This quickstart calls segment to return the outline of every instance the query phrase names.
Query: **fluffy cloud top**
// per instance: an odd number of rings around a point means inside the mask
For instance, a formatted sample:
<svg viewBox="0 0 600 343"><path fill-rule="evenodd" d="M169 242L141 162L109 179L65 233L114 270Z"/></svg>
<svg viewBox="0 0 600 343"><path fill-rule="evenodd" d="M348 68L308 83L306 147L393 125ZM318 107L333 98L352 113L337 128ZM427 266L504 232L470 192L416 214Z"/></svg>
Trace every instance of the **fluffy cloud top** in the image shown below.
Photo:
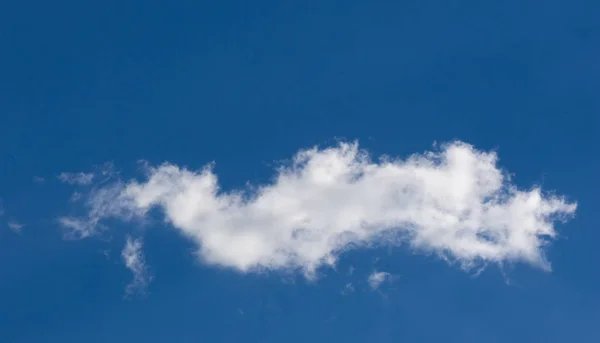
<svg viewBox="0 0 600 343"><path fill-rule="evenodd" d="M300 269L309 275L322 265L332 265L344 250L381 244L393 245L407 244L417 251L437 254L446 259L458 262L467 268L477 263L524 262L547 269L549 264L544 257L544 244L556 235L553 223L575 212L577 205L555 195L543 193L538 187L525 190L518 190L497 166L497 155L493 152L482 152L463 142L454 142L443 146L440 151L416 154L404 160L388 158L374 161L354 143L343 143L331 148L302 150L294 158L290 165L279 168L271 183L248 190L223 191L219 189L218 180L210 165L199 171L193 171L170 164L150 168L146 179L142 182L135 180L104 185L88 195L87 204L90 213L84 218L61 218L64 224L88 235L96 231L104 218L141 219L153 208L160 209L169 223L198 245L199 256L205 263L228 267L244 272L262 269Z"/></svg>
<svg viewBox="0 0 600 343"><path fill-rule="evenodd" d="M131 237L127 237L126 244L121 254L121 255L126 267L133 273L133 281L127 286L126 291L127 294L131 294L135 292L144 292L148 284L151 280L150 276L149 276L142 251L143 243L141 239L132 239Z"/></svg>

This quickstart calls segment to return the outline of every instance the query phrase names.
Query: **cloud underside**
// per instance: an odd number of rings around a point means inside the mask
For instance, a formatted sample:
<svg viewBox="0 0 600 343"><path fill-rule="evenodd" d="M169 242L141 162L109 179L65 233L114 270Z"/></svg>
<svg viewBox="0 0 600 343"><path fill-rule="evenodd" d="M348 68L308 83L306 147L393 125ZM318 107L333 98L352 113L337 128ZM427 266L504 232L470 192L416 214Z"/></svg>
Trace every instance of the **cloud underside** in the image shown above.
<svg viewBox="0 0 600 343"><path fill-rule="evenodd" d="M461 141L444 145L439 151L413 155L404 160L386 157L374 162L356 143L344 143L325 149L315 148L298 152L290 163L279 168L269 184L240 190L222 191L211 164L196 172L170 164L149 168L145 180L118 181L96 188L86 196L87 216L60 218L63 225L76 231L80 237L95 234L102 226L103 220L110 217L131 221L143 220L152 208L158 208L169 223L198 245L198 254L204 263L233 268L242 272L261 270L302 269L308 276L321 266L335 264L341 253L351 249L385 245L406 245L421 253L432 253L467 268L483 263L524 262L547 269L549 264L544 257L544 245L555 236L554 222L574 213L577 205L535 187L524 191L516 188L498 166L495 152L482 152Z"/></svg>

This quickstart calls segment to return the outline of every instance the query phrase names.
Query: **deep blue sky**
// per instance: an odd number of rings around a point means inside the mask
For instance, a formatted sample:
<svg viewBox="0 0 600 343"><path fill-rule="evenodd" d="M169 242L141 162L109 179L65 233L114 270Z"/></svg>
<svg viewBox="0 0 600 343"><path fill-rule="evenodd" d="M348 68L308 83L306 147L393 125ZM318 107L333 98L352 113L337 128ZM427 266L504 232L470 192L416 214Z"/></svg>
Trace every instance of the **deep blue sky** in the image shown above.
<svg viewBox="0 0 600 343"><path fill-rule="evenodd" d="M5 214L0 218L0 342L371 342L600 342L600 288L598 210L600 131L600 5L595 1L246 1L97 1L23 1L0 3L0 195ZM282 275L246 275L200 264L191 254L191 245L174 231L159 225L145 231L145 256L155 278L144 295L123 300L123 289L132 277L119 258L125 235L116 230L111 240L64 241L55 218L68 212L70 190L55 180L60 171L86 171L109 160L130 174L140 158L154 164L166 161L198 168L213 160L224 189L268 181L275 160L287 158L303 147L329 144L340 138L357 140L374 154L401 156L429 149L434 141L464 140L483 150L497 150L501 166L515 175L514 183L524 188L539 184L579 202L576 218L558 227L560 236L547 252L554 269L550 274L521 264L502 271L493 265L477 278L434 257L420 256L401 249L349 253L337 269L311 285L298 275L294 283L282 281ZM375 269L390 272L398 278L375 292L369 290L365 278ZM339 293L347 282L354 282L357 291L344 296ZM7 228L9 220L25 224L19 234ZM352 276L345 275L350 264L357 269Z"/></svg>

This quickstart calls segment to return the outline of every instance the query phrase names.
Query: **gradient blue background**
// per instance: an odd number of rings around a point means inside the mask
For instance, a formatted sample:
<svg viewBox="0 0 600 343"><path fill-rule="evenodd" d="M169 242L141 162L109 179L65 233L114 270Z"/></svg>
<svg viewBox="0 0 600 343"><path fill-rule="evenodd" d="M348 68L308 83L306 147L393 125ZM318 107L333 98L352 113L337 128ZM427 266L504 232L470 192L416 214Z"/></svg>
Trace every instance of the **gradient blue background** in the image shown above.
<svg viewBox="0 0 600 343"><path fill-rule="evenodd" d="M0 196L6 213L0 219L0 342L442 342L600 342L600 232L598 227L600 79L600 4L596 1L168 1L21 1L0 2ZM289 157L300 148L330 144L339 138L357 140L374 154L403 155L428 150L434 141L464 140L483 150L498 150L501 166L515 174L515 183L524 188L539 184L579 202L576 219L558 227L561 236L549 250L553 273L518 265L502 271L493 266L476 278L432 257L418 256L402 249L352 252L343 258L337 271L324 271L324 278L310 285L300 277L283 282L283 275L244 275L199 264L190 254L192 246L171 229L156 226L145 232L145 256L155 277L145 297L122 298L131 276L119 258L127 226L113 230L111 240L63 241L55 217L70 213L69 188L57 183L56 175L63 171L85 171L108 160L132 176L139 158L155 163L168 161L196 168L214 160L224 189L270 180L274 161ZM374 269L387 271L399 277L376 292L369 291L365 279ZM8 229L8 220L18 220L26 225L20 235ZM342 297L340 291L348 281L355 284L356 292ZM45 183L33 183L33 176L46 177ZM345 275L350 265L357 269L352 276Z"/></svg>

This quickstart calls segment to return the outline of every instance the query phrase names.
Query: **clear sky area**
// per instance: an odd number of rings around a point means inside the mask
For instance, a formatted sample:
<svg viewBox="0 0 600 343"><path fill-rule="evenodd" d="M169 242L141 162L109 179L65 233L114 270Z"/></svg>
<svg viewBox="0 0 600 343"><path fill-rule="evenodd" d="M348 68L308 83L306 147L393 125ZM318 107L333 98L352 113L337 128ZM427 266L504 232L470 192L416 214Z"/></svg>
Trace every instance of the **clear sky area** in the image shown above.
<svg viewBox="0 0 600 343"><path fill-rule="evenodd" d="M318 342L600 342L600 238L598 194L600 187L600 3L596 1L141 1L0 1L0 343Z"/></svg>

